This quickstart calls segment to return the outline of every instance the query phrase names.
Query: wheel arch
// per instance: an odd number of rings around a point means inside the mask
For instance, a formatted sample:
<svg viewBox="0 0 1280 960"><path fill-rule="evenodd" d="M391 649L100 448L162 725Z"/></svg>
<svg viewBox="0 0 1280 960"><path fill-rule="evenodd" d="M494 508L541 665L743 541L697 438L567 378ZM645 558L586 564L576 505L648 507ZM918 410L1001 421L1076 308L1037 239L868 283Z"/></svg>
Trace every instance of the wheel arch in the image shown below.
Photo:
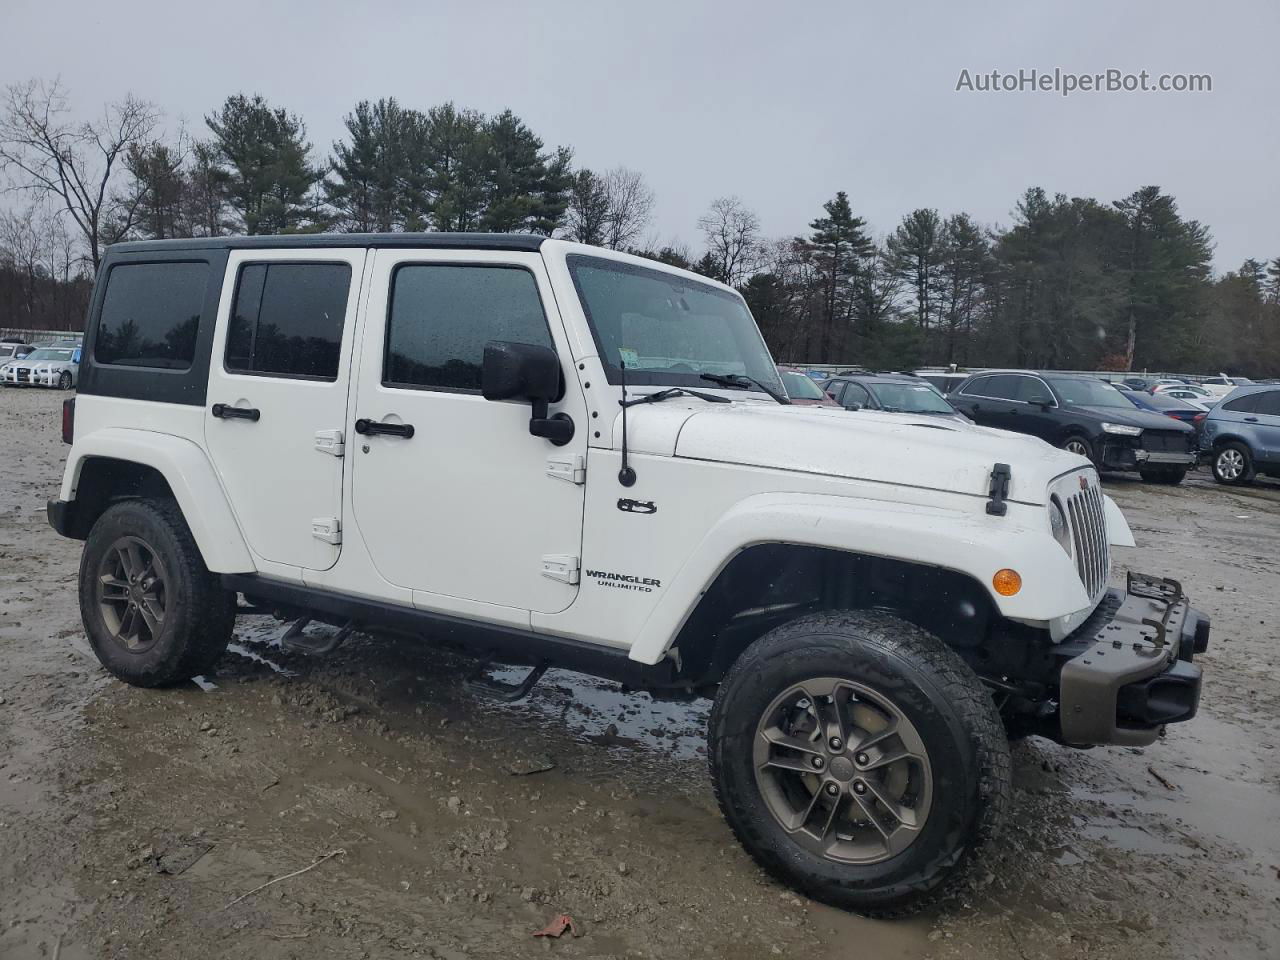
<svg viewBox="0 0 1280 960"><path fill-rule="evenodd" d="M59 498L71 506L67 533L79 539L86 537L94 522L111 503L121 499L144 497L174 500L182 514L209 570L219 573L246 573L256 569L237 521L210 461L198 445L182 437L122 428L111 428L93 433L72 445Z"/></svg>

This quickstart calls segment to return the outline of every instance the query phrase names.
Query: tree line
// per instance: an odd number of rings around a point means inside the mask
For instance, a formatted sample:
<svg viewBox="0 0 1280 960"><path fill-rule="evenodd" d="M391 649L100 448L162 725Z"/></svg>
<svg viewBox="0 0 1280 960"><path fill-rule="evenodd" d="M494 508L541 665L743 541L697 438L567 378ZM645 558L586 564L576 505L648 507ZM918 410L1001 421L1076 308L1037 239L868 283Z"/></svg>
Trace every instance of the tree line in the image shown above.
<svg viewBox="0 0 1280 960"><path fill-rule="evenodd" d="M82 325L91 280L108 245L121 240L303 232L452 231L530 232L604 246L694 270L740 289L779 360L857 364L873 369L904 369L933 364L1280 374L1280 258L1252 259L1220 276L1212 272L1213 243L1208 226L1182 216L1173 197L1150 185L1108 202L1029 188L1016 200L1009 225L982 224L965 212L914 209L886 234L875 234L843 190L827 201L798 236L766 237L753 210L737 196L716 197L694 224L697 244L658 240L650 231L655 196L641 173L622 166L600 171L577 166L569 146L549 146L510 109L491 116L447 102L419 110L390 98L357 103L344 118L344 135L324 152L312 146L302 117L257 95L232 95L203 118L203 130L166 133L156 107L133 96L106 106L94 121L72 122L68 93L60 84L33 81L8 87L0 112L0 165L17 200L0 218L0 326L68 329Z"/></svg>

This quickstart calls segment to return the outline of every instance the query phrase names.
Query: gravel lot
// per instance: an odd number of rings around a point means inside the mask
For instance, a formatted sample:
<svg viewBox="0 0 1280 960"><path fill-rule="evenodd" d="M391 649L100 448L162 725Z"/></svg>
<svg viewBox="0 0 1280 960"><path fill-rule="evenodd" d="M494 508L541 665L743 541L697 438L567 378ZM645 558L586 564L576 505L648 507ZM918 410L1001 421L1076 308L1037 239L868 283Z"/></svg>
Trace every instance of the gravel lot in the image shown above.
<svg viewBox="0 0 1280 960"><path fill-rule="evenodd" d="M205 686L142 692L107 678L85 645L74 592L80 544L60 539L46 525L43 506L61 481L58 393L5 390L0 405L0 958L505 957L549 952L578 957L759 957L813 955L866 958L1279 957L1280 941L1280 706L1275 625L1280 619L1280 484L1227 491L1202 472L1177 489L1107 479L1140 542L1120 563L1177 577L1214 622L1201 715L1151 748L1072 751L1035 739L1016 745L1016 800L1010 829L961 895L910 921L873 922L809 903L761 876L730 835L712 800L701 743L707 705L662 704L574 674L550 674L525 704L499 706L462 685L469 663L413 642L359 637L327 660L284 654L278 644L285 627L265 617L241 618L233 652ZM574 917L580 937L535 941L530 934L562 911ZM269 880L337 852L312 870L227 904Z"/></svg>

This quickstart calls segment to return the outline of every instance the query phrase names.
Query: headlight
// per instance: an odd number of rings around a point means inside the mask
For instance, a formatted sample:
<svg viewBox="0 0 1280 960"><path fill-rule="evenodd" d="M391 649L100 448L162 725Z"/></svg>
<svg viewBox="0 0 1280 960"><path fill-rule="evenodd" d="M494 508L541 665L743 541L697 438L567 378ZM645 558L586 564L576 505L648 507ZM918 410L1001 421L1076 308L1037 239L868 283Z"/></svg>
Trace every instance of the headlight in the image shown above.
<svg viewBox="0 0 1280 960"><path fill-rule="evenodd" d="M1104 432L1110 434L1129 436L1138 436L1143 432L1141 427L1103 422L1101 426Z"/></svg>
<svg viewBox="0 0 1280 960"><path fill-rule="evenodd" d="M1069 526L1065 512L1057 496L1051 498L1049 509L1051 531L1054 538L1069 556L1071 551Z"/></svg>

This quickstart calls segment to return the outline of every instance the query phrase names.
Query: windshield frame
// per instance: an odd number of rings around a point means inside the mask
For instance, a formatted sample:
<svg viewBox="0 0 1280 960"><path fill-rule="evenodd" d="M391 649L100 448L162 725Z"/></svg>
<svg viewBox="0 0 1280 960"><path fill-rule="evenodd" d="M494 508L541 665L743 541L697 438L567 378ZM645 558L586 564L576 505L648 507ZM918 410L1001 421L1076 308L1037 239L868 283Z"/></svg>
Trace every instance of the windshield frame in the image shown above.
<svg viewBox="0 0 1280 960"><path fill-rule="evenodd" d="M657 264L651 267L609 257L572 252L565 257L565 264L573 284L578 303L587 322L600 364L609 383L616 386L623 383L622 370L612 362L604 344L579 277L578 266L587 266L645 278L696 291L700 294L713 296L728 302L741 309L749 326L749 336L759 348L759 369L754 369L747 362L747 350L742 352L743 375L762 381L782 395L788 395L771 353L743 297L738 293L702 279L696 279L681 272L663 269ZM768 392L744 380L741 387L717 387L700 378L703 373L722 373L718 370L695 369L675 372L627 367L625 374L626 386L692 387L706 389L721 389L735 393L751 393L766 397ZM751 346L740 341L738 331L730 331L739 346Z"/></svg>

